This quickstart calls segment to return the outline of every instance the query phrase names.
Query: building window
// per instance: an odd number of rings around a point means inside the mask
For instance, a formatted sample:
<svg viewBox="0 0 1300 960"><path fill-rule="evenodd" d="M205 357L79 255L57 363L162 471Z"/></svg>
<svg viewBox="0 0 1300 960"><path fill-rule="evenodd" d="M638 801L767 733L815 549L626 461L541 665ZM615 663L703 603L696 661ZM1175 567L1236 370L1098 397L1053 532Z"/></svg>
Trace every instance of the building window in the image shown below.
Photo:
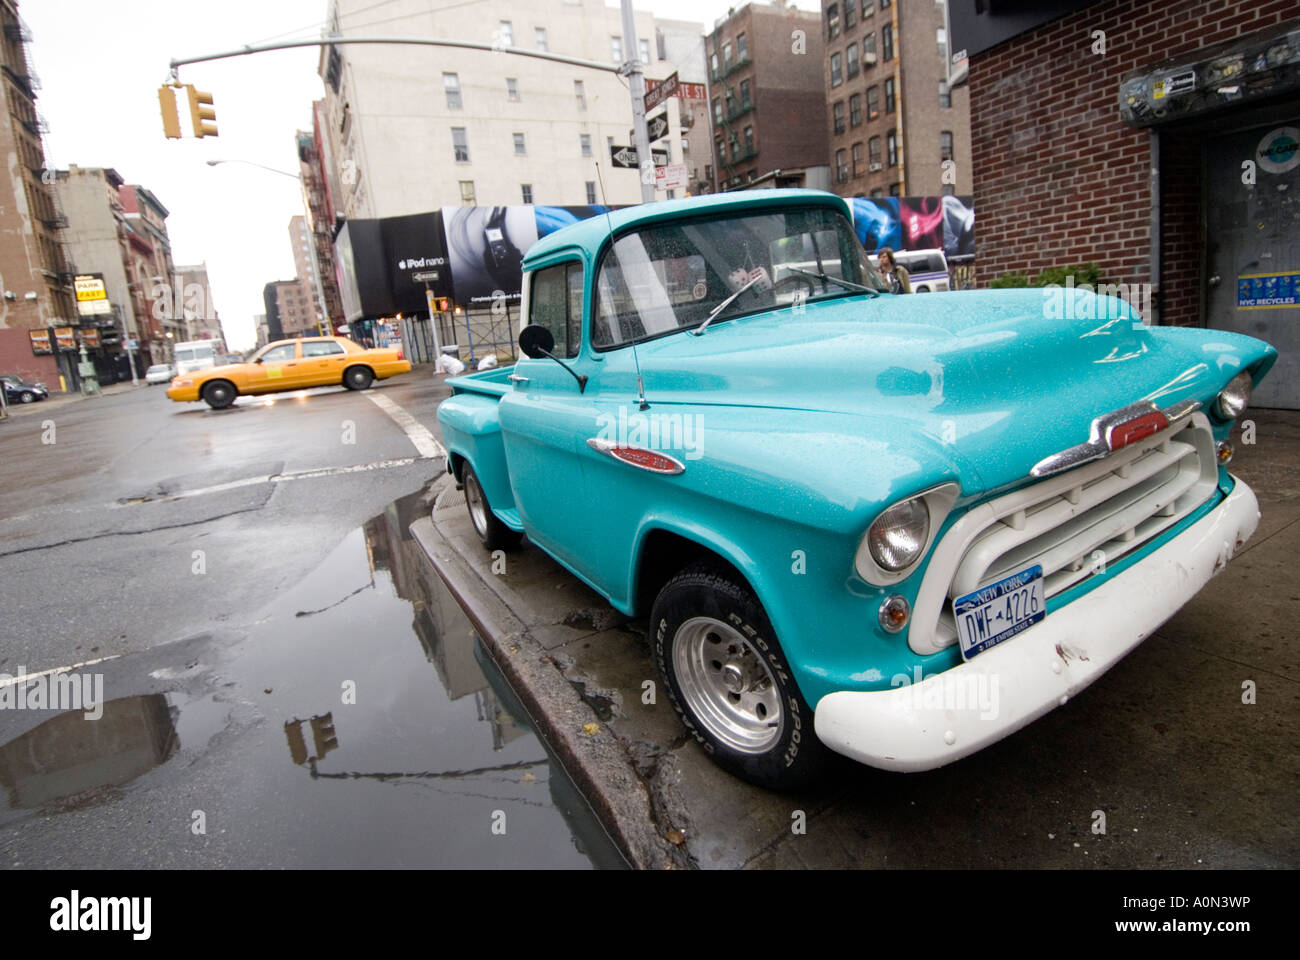
<svg viewBox="0 0 1300 960"><path fill-rule="evenodd" d="M844 13L844 28L846 32L851 29L856 25L857 15L857 0L845 0Z"/></svg>
<svg viewBox="0 0 1300 960"><path fill-rule="evenodd" d="M742 32L736 36L737 61L743 61L748 58L747 45L747 39L746 34Z"/></svg>
<svg viewBox="0 0 1300 960"><path fill-rule="evenodd" d="M623 42L621 36L611 36L610 41L610 46L611 58L615 63L623 63Z"/></svg>
<svg viewBox="0 0 1300 960"><path fill-rule="evenodd" d="M876 188L872 190L870 195L872 199L883 199L884 195L884 191L880 188Z"/></svg>
<svg viewBox="0 0 1300 960"><path fill-rule="evenodd" d="M717 79L719 75L719 69L718 56L716 52L711 54L710 59L711 74L714 79Z"/></svg>
<svg viewBox="0 0 1300 960"><path fill-rule="evenodd" d="M459 182L462 205L472 206L476 204L476 199L474 181L464 180Z"/></svg>
<svg viewBox="0 0 1300 960"><path fill-rule="evenodd" d="M834 103L832 108L833 118L833 133L837 135L845 133L845 105L843 101Z"/></svg>
<svg viewBox="0 0 1300 960"><path fill-rule="evenodd" d="M725 147L722 139L720 137L715 140L716 152L718 159L719 166L725 164L726 158Z"/></svg>
<svg viewBox="0 0 1300 960"><path fill-rule="evenodd" d="M715 97L712 102L714 119L715 124L721 124L723 119L721 103L720 99Z"/></svg>
<svg viewBox="0 0 1300 960"><path fill-rule="evenodd" d="M534 31L536 49L540 51L549 51L547 32L546 28L541 27L537 27Z"/></svg>
<svg viewBox="0 0 1300 960"><path fill-rule="evenodd" d="M514 155L521 156L526 154L525 137L524 133L517 132L512 135L513 139Z"/></svg>
<svg viewBox="0 0 1300 960"><path fill-rule="evenodd" d="M950 91L946 82L940 80L939 85L939 104L940 108L951 108L952 104Z"/></svg>
<svg viewBox="0 0 1300 960"><path fill-rule="evenodd" d="M468 163L470 159L467 139L466 128L451 128L454 151L454 160L458 163Z"/></svg>
<svg viewBox="0 0 1300 960"><path fill-rule="evenodd" d="M726 41L723 46L722 57L724 70L729 70L732 65L732 45L730 41Z"/></svg>
<svg viewBox="0 0 1300 960"><path fill-rule="evenodd" d="M851 43L846 50L846 69L848 78L851 79L857 76L860 71L858 47L856 43Z"/></svg>
<svg viewBox="0 0 1300 960"><path fill-rule="evenodd" d="M446 100L447 109L461 109L463 104L458 74L445 72L442 75Z"/></svg>
<svg viewBox="0 0 1300 960"><path fill-rule="evenodd" d="M879 9L883 11L891 6L891 0L880 0L879 5Z"/></svg>
<svg viewBox="0 0 1300 960"><path fill-rule="evenodd" d="M518 102L520 98L517 78L508 78L506 80L506 87L508 100Z"/></svg>
<svg viewBox="0 0 1300 960"><path fill-rule="evenodd" d="M881 141L879 136L872 136L868 142L869 158L869 164L874 168L878 168L881 164Z"/></svg>
<svg viewBox="0 0 1300 960"><path fill-rule="evenodd" d="M889 130L886 141L888 166L893 167L897 166L898 158L896 130Z"/></svg>
<svg viewBox="0 0 1300 960"><path fill-rule="evenodd" d="M751 95L751 85L750 80L746 79L741 81L739 86L740 92L740 105L742 110L750 108L752 104Z"/></svg>
<svg viewBox="0 0 1300 960"><path fill-rule="evenodd" d="M534 203L533 196L533 189L532 184L521 184L522 203L526 205L530 205Z"/></svg>
<svg viewBox="0 0 1300 960"><path fill-rule="evenodd" d="M936 31L937 44L941 63L946 65L948 59L947 50L946 31L944 27L939 27Z"/></svg>
<svg viewBox="0 0 1300 960"><path fill-rule="evenodd" d="M666 43L665 36L661 30L656 29L655 37L656 43L656 51L658 59L661 61L667 60Z"/></svg>
<svg viewBox="0 0 1300 960"><path fill-rule="evenodd" d="M607 149L612 157L614 150L614 137L608 136L606 139L607 145Z"/></svg>
<svg viewBox="0 0 1300 960"><path fill-rule="evenodd" d="M640 59L643 64L649 64L653 62L651 58L649 39L644 38L639 40L638 44L639 48Z"/></svg>
<svg viewBox="0 0 1300 960"><path fill-rule="evenodd" d="M585 110L587 106L585 91L584 81L580 80L574 80L574 92L579 110Z"/></svg>
<svg viewBox="0 0 1300 960"><path fill-rule="evenodd" d="M894 113L896 109L895 80L891 77L886 79L884 86L885 100L885 113Z"/></svg>
<svg viewBox="0 0 1300 960"><path fill-rule="evenodd" d="M744 138L745 152L751 155L755 153L754 134L752 125L744 128Z"/></svg>
<svg viewBox="0 0 1300 960"><path fill-rule="evenodd" d="M896 182L890 185L889 190L889 195L892 197L898 197L900 194L900 184Z"/></svg>
<svg viewBox="0 0 1300 960"><path fill-rule="evenodd" d="M882 27L881 33L882 55L884 61L892 60L894 55L894 42L892 25L887 24Z"/></svg>
<svg viewBox="0 0 1300 960"><path fill-rule="evenodd" d="M875 119L880 115L879 90L879 86L873 86L867 89L867 113L868 119Z"/></svg>
<svg viewBox="0 0 1300 960"><path fill-rule="evenodd" d="M826 7L827 29L827 35L829 40L833 40L840 34L840 20L839 7L837 3L833 3ZM852 2L852 0L846 0L846 2Z"/></svg>
<svg viewBox="0 0 1300 960"><path fill-rule="evenodd" d="M499 24L498 39L503 46L513 46L513 27L511 21L501 20Z"/></svg>
<svg viewBox="0 0 1300 960"><path fill-rule="evenodd" d="M873 0L862 0L861 7L862 16L865 18L872 15L874 11L874 4Z"/></svg>
<svg viewBox="0 0 1300 960"><path fill-rule="evenodd" d="M862 124L862 98L861 94L853 94L849 99L849 119L850 127L856 127Z"/></svg>
<svg viewBox="0 0 1300 960"><path fill-rule="evenodd" d="M592 143L590 134L580 134L580 152L582 157L592 157Z"/></svg>
<svg viewBox="0 0 1300 960"><path fill-rule="evenodd" d="M830 57L830 80L831 86L838 86L843 82L842 61L842 54L836 53Z"/></svg>
<svg viewBox="0 0 1300 960"><path fill-rule="evenodd" d="M586 203L589 205L593 205L597 203L597 195L596 182L592 181L588 181L585 183L586 191Z"/></svg>
<svg viewBox="0 0 1300 960"><path fill-rule="evenodd" d="M671 200L676 199L676 193L675 189L670 188L666 190L666 199Z"/></svg>
<svg viewBox="0 0 1300 960"><path fill-rule="evenodd" d="M855 178L861 177L863 173L863 144L859 142L852 145L852 176Z"/></svg>
<svg viewBox="0 0 1300 960"><path fill-rule="evenodd" d="M876 34L872 32L865 35L862 41L862 58L867 66L871 66L875 64L877 50L876 43Z"/></svg>
<svg viewBox="0 0 1300 960"><path fill-rule="evenodd" d="M941 131L940 136L940 160L950 160L954 159L954 152L953 135L951 131Z"/></svg>
<svg viewBox="0 0 1300 960"><path fill-rule="evenodd" d="M835 162L837 182L842 183L847 182L849 178L846 160L846 150L840 149L835 152Z"/></svg>

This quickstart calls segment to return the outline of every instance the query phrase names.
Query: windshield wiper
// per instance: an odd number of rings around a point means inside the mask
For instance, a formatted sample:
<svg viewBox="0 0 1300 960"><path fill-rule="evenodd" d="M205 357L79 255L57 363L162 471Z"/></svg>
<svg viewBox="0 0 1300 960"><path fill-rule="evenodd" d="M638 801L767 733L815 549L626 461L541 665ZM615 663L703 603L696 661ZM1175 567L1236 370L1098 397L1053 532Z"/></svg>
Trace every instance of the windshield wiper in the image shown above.
<svg viewBox="0 0 1300 960"><path fill-rule="evenodd" d="M879 296L879 292L873 288L837 277L830 276L824 273L815 273L791 266L785 266L787 271L816 279L824 283L829 282L837 283L849 289L870 293L873 298Z"/></svg>
<svg viewBox="0 0 1300 960"><path fill-rule="evenodd" d="M766 273L762 272L754 275L741 287L714 308L700 327L691 332L696 336L700 336L708 326L721 312L758 281L766 278Z"/></svg>

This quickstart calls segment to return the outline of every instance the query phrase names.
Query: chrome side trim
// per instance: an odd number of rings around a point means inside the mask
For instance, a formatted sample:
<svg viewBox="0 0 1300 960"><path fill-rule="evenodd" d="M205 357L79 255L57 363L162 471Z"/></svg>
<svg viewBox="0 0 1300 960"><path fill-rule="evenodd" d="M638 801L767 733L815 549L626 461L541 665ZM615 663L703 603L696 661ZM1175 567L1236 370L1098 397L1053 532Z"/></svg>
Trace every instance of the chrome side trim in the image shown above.
<svg viewBox="0 0 1300 960"><path fill-rule="evenodd" d="M674 457L654 449L618 443L614 441L602 438L589 438L586 443L590 448L624 464L648 472L663 475L677 475L683 473L685 469L685 465ZM669 469L660 469L632 462L617 456L616 451L621 449L643 451L672 462L673 467Z"/></svg>
<svg viewBox="0 0 1300 960"><path fill-rule="evenodd" d="M1030 476L1037 478L1047 477L1102 458L1112 452L1111 435L1116 427L1140 417L1154 413L1162 413L1168 421L1167 429L1190 415L1200 408L1200 401L1188 400L1161 410L1153 401L1142 401L1096 417L1091 424L1089 441L1051 455L1038 462L1030 471Z"/></svg>

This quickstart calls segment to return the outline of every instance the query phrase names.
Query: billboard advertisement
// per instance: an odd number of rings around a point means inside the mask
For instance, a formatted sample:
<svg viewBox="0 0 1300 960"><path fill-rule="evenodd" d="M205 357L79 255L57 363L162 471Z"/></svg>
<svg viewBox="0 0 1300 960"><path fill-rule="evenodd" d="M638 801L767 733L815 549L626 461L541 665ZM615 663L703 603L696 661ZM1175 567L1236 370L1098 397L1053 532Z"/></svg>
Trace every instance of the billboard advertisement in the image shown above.
<svg viewBox="0 0 1300 960"><path fill-rule="evenodd" d="M948 260L971 259L974 255L974 209L972 196L927 196L915 197L854 198L850 200L856 233L868 252L874 254L884 247L900 250L943 249Z"/></svg>

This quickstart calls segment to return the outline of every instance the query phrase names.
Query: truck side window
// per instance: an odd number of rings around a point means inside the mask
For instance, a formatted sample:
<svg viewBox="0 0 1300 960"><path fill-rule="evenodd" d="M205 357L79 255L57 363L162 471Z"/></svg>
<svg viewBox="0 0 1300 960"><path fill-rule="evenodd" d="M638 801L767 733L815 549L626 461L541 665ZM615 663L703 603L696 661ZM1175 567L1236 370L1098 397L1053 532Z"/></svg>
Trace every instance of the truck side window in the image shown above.
<svg viewBox="0 0 1300 960"><path fill-rule="evenodd" d="M530 323L542 325L552 332L556 346L555 355L567 358L577 357L579 351L582 316L582 269L579 263L566 263L536 271L532 277Z"/></svg>

